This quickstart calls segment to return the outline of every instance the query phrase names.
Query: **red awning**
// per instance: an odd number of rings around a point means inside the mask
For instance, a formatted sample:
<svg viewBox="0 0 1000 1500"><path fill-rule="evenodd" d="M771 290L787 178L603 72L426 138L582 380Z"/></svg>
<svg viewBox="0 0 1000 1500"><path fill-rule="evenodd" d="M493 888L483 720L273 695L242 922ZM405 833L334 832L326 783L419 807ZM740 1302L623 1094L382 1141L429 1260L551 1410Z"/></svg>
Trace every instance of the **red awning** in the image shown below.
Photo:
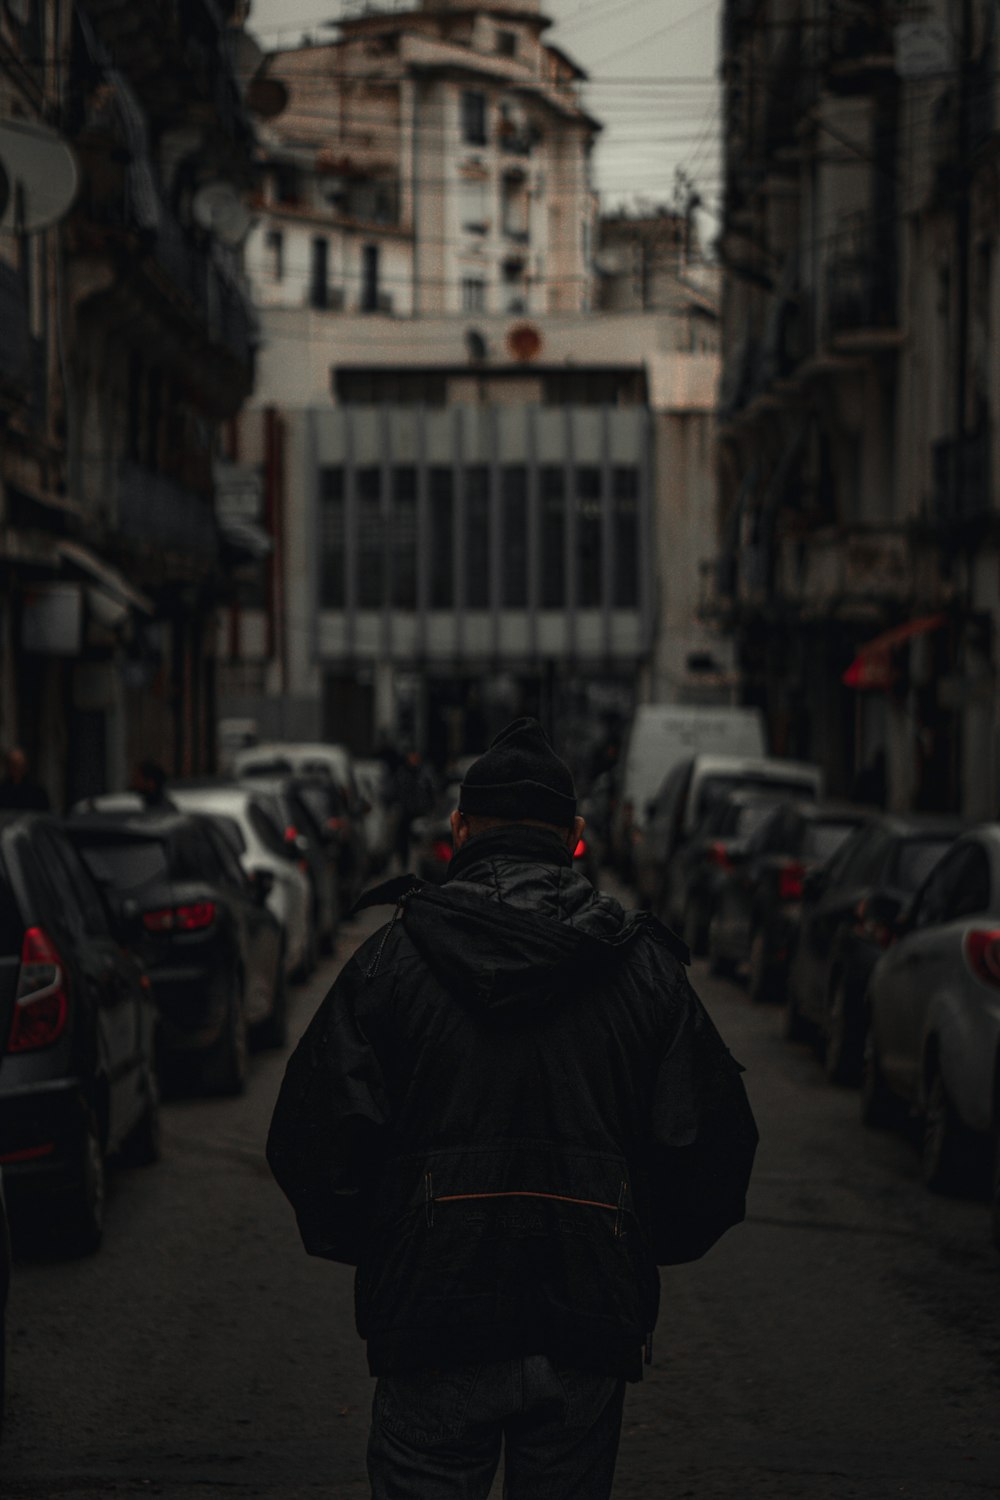
<svg viewBox="0 0 1000 1500"><path fill-rule="evenodd" d="M943 627L949 620L945 613L913 619L886 631L861 647L857 655L842 675L841 680L845 686L862 690L878 689L885 690L891 686L898 675L893 662L893 652L914 637Z"/></svg>

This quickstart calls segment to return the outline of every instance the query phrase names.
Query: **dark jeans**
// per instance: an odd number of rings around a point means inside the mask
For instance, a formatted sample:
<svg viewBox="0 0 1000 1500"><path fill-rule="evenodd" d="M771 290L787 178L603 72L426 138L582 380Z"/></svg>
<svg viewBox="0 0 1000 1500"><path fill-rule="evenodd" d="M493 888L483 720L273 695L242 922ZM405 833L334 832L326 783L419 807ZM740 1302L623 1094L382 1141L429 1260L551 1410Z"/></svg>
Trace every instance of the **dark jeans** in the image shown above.
<svg viewBox="0 0 1000 1500"><path fill-rule="evenodd" d="M373 1500L486 1500L499 1464L502 1439L505 1443L505 1497L509 1500L606 1500L611 1491L620 1435L625 1381L555 1365L545 1356L532 1356L495 1363L379 1377L375 1393L367 1460Z"/></svg>

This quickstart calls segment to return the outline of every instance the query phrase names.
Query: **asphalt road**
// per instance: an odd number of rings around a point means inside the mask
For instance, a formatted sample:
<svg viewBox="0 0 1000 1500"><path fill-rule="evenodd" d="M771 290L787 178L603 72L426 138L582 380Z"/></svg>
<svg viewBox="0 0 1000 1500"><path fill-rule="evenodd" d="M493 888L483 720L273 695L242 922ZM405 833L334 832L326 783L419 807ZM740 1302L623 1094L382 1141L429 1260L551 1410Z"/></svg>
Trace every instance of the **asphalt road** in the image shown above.
<svg viewBox="0 0 1000 1500"><path fill-rule="evenodd" d="M831 1088L806 1050L782 1042L777 1011L751 1008L739 986L710 979L696 964L693 979L746 1073L762 1136L747 1223L731 1232L700 1264L663 1273L663 1306L653 1366L628 1394L616 1496L711 1500L855 1500L968 1500L1000 1494L1000 1262L990 1244L985 1204L932 1198L920 1185L913 1147L903 1139L863 1131L855 1093ZM90 1500L110 1496L179 1500L366 1496L364 1457L371 1384L353 1326L351 1271L303 1255L290 1211L267 1173L262 1146L285 1058L259 1054L244 1099L175 1099L165 1109L165 1159L155 1167L114 1174L104 1247L96 1257L73 1262L18 1260L9 1311L9 1407L0 1457L0 1495L9 1500ZM308 989L293 992L293 1032L302 1029L337 969L332 960ZM341 959L375 922L344 931Z"/></svg>

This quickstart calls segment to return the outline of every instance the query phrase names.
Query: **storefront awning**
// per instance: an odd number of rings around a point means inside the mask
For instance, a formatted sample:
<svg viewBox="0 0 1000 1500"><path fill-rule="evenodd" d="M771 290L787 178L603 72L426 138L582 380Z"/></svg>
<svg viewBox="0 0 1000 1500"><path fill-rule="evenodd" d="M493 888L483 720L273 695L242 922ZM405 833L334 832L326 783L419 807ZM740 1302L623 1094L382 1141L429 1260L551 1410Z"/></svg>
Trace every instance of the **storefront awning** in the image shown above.
<svg viewBox="0 0 1000 1500"><path fill-rule="evenodd" d="M885 690L892 686L898 674L893 661L893 653L912 639L943 627L949 620L945 613L916 618L886 631L862 646L854 659L842 675L841 680L845 686L861 690Z"/></svg>

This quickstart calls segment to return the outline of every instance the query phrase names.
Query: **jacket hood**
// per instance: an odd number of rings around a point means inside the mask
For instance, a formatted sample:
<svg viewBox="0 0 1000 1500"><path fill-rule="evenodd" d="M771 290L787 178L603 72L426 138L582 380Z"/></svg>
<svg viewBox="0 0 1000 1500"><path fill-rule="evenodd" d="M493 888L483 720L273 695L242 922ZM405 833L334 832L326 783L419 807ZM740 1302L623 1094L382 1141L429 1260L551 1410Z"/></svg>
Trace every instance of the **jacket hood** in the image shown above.
<svg viewBox="0 0 1000 1500"><path fill-rule="evenodd" d="M611 898L597 893L588 880L574 869L571 855L555 834L518 825L491 830L472 838L452 860L444 886L425 886L411 877L380 887L384 899L401 898L396 917L436 980L462 1003L499 1015L571 1000L576 988L622 960L622 951L650 921L642 914L628 914ZM380 894L373 891L363 904L373 904Z"/></svg>

